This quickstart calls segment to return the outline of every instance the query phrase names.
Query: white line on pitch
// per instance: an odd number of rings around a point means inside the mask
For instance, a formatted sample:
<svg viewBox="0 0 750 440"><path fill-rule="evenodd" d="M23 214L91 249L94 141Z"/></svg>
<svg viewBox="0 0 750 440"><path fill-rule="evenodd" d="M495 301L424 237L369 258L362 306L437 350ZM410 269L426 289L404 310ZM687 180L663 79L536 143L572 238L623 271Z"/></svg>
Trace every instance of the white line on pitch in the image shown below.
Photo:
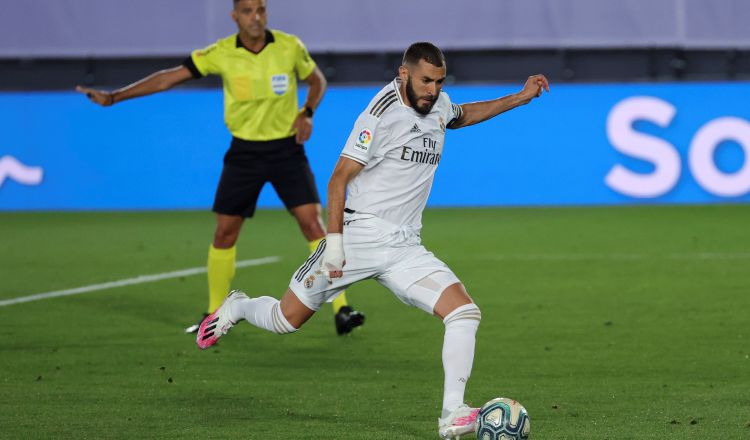
<svg viewBox="0 0 750 440"><path fill-rule="evenodd" d="M0 307L50 298L74 295L89 292L114 288L158 281L201 274L207 272L206 267L193 268L176 271L157 274L143 275L132 278L75 288L55 291L20 297L0 301ZM277 256L271 256L262 258L238 261L235 266L238 268L269 264L278 262L282 259Z"/></svg>

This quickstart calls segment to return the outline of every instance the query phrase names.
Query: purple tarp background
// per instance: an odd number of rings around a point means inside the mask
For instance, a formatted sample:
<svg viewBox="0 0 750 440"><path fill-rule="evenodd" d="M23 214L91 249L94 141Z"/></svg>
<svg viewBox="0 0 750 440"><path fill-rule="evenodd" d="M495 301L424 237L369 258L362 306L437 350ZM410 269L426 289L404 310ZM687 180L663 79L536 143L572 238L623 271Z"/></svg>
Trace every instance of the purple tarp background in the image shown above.
<svg viewBox="0 0 750 440"><path fill-rule="evenodd" d="M636 47L672 46L690 48L729 47L750 48L750 1L746 0L454 0L268 0L269 26L299 35L312 51L343 52L401 50L415 40L429 40L447 49L487 48ZM232 0L2 0L0 16L0 57L46 57L182 55L235 31L229 16Z"/></svg>

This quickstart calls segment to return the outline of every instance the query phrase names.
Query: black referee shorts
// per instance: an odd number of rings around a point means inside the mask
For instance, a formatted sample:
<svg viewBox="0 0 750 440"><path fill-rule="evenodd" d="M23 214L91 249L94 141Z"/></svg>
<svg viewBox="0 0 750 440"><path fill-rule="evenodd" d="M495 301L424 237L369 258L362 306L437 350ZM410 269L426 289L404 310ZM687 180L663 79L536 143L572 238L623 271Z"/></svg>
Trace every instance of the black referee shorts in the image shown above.
<svg viewBox="0 0 750 440"><path fill-rule="evenodd" d="M224 165L216 193L213 209L217 214L236 215L248 218L253 216L260 191L266 182L270 182L287 209L306 204L320 202L313 175L302 145L296 143L294 137L268 141L248 141L233 137L231 145L224 158Z"/></svg>

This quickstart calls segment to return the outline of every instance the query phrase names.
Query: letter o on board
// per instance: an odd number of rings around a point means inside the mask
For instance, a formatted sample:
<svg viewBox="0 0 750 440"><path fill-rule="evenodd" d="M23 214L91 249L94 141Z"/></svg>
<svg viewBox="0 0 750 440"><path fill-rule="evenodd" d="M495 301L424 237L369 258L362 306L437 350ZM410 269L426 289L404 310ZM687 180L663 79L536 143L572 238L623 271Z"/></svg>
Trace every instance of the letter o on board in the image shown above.
<svg viewBox="0 0 750 440"><path fill-rule="evenodd" d="M732 197L741 196L750 191L750 123L746 120L734 117L721 117L708 122L697 131L691 143L689 151L689 166L696 181L707 191L715 195L726 197ZM722 141L734 140L742 147L744 154L744 163L741 169L728 175L716 167L714 159L714 153Z"/></svg>

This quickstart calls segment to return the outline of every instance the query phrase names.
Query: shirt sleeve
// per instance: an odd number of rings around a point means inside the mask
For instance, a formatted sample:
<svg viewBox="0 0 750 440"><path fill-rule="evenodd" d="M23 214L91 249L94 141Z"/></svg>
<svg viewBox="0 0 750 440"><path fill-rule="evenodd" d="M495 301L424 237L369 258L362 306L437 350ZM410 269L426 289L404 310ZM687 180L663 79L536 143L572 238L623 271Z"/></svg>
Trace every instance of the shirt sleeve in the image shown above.
<svg viewBox="0 0 750 440"><path fill-rule="evenodd" d="M316 64L310 55L302 41L295 37L296 41L296 46L295 69L300 79L305 79L312 73L316 66Z"/></svg>
<svg viewBox="0 0 750 440"><path fill-rule="evenodd" d="M462 107L458 104L456 104L451 102L448 114L448 122L446 127L450 129L459 128L455 126L457 121L462 117L463 111Z"/></svg>
<svg viewBox="0 0 750 440"><path fill-rule="evenodd" d="M358 118L348 138L341 154L343 156L356 161L363 165L367 164L377 151L379 147L385 143L386 134L380 126L380 119L379 119L367 112L363 112Z"/></svg>
<svg viewBox="0 0 750 440"><path fill-rule="evenodd" d="M188 56L183 62L182 65L186 67L191 73L193 77L193 78L197 79L203 77L203 76L199 70L198 70L193 61L192 56Z"/></svg>
<svg viewBox="0 0 750 440"><path fill-rule="evenodd" d="M212 74L220 74L218 59L218 55L217 44L213 44L205 48L196 50L191 53L190 60L195 71L188 64L187 59L184 65L189 69L190 69L194 76L197 72L200 76L204 76Z"/></svg>

